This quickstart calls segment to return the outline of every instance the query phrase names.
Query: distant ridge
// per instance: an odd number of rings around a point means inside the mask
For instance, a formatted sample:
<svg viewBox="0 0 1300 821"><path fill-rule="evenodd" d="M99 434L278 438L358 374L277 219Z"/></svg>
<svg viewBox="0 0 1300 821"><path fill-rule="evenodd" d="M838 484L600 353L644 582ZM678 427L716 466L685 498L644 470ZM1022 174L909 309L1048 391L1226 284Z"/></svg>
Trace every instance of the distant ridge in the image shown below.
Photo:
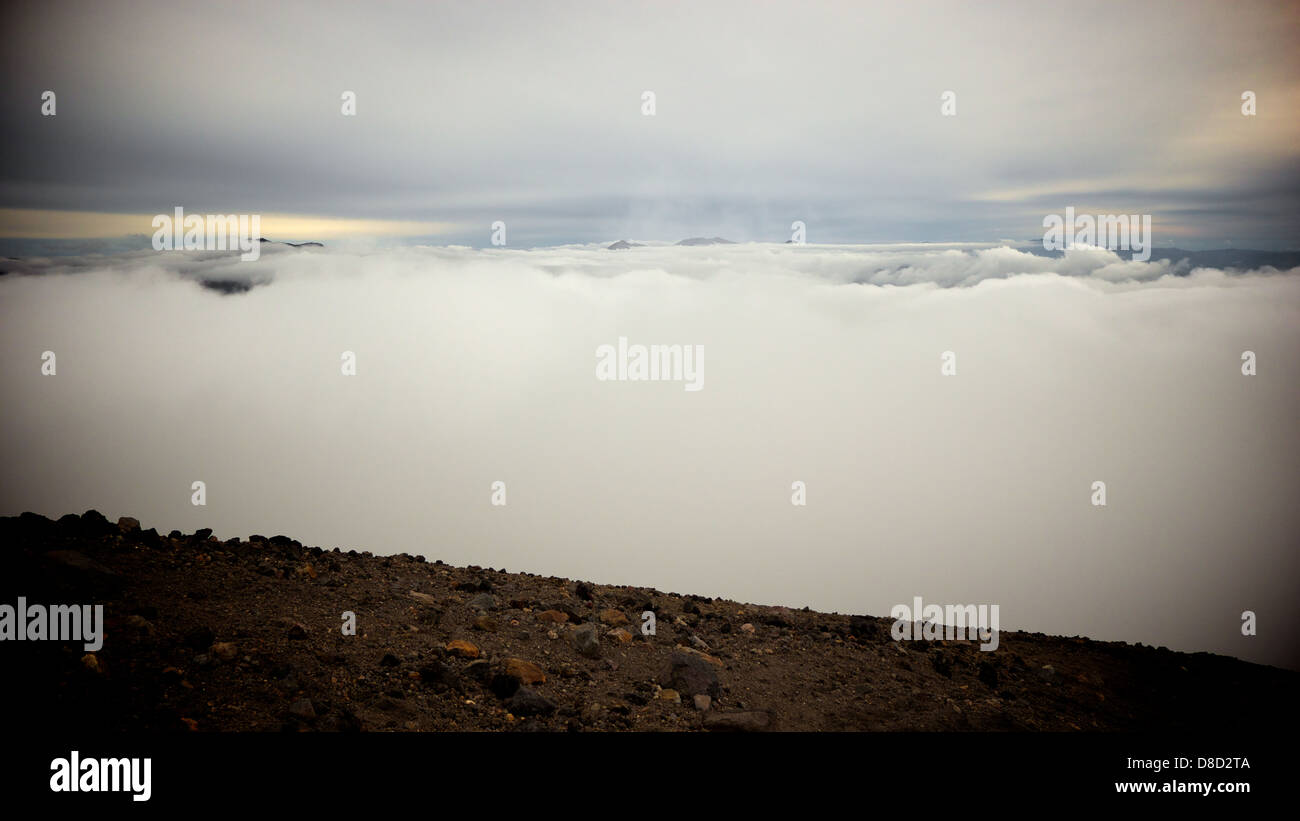
<svg viewBox="0 0 1300 821"><path fill-rule="evenodd" d="M291 247L324 247L324 243L312 241L297 243L282 241L274 241L264 238L260 238L260 242L265 243L285 245Z"/></svg>
<svg viewBox="0 0 1300 821"><path fill-rule="evenodd" d="M716 236L711 238L695 237L681 240L675 245L682 246L701 246L719 244L737 244L732 241Z"/></svg>

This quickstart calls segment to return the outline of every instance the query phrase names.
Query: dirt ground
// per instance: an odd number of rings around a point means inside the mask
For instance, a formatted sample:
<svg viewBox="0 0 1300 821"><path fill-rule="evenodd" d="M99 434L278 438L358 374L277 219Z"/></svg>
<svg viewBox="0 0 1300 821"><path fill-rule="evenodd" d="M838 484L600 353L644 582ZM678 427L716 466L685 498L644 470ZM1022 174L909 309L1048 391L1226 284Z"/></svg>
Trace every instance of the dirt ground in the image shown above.
<svg viewBox="0 0 1300 821"><path fill-rule="evenodd" d="M1002 632L998 650L983 653L973 641L892 641L891 619L831 614L432 562L410 555L382 556L306 547L284 536L218 541L208 533L160 535L126 519L114 524L93 511L53 521L33 514L0 519L0 604L104 604L103 648L88 654L79 642L4 641L4 688L21 720L52 728L105 731L1124 731L1283 730L1296 727L1299 674L1219 656L1021 632ZM654 613L654 635L642 632L646 611ZM345 634L346 612L355 616L355 635Z"/></svg>

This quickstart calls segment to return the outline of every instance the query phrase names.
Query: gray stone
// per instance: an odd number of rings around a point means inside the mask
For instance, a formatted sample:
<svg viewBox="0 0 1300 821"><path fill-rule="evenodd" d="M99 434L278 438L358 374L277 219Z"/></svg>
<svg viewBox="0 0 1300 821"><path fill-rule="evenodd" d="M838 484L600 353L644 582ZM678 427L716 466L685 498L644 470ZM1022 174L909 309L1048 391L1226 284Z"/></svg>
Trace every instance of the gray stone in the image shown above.
<svg viewBox="0 0 1300 821"><path fill-rule="evenodd" d="M670 656L668 669L665 679L665 686L693 696L703 694L716 698L720 695L720 683L713 665L701 657L680 651L674 651Z"/></svg>
<svg viewBox="0 0 1300 821"><path fill-rule="evenodd" d="M521 685L506 702L506 706L514 715L522 717L540 715L549 715L555 712L556 705L530 687Z"/></svg>
<svg viewBox="0 0 1300 821"><path fill-rule="evenodd" d="M598 658L600 654L600 640L597 626L593 624L583 624L571 632L571 640L575 649L579 654L591 658Z"/></svg>
<svg viewBox="0 0 1300 821"><path fill-rule="evenodd" d="M490 611L496 608L496 599L491 593L480 593L469 599L469 605L472 609L485 612Z"/></svg>

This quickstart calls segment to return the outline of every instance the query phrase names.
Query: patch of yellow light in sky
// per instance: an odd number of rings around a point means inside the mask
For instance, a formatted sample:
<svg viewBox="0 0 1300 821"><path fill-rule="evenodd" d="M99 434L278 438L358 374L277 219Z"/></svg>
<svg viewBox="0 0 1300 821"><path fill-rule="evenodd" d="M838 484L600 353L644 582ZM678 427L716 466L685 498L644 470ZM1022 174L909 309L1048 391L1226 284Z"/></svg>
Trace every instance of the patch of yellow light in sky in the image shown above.
<svg viewBox="0 0 1300 821"><path fill-rule="evenodd" d="M26 209L0 209L0 237L19 238L60 239L108 238L139 234L151 237L157 229L153 226L154 214L129 214L77 211ZM260 235L269 239L310 240L342 237L399 236L429 236L450 233L459 227L452 223L345 218L283 214L260 214ZM194 214L203 217L208 212L186 210L185 217ZM167 211L166 216L173 217L175 212Z"/></svg>

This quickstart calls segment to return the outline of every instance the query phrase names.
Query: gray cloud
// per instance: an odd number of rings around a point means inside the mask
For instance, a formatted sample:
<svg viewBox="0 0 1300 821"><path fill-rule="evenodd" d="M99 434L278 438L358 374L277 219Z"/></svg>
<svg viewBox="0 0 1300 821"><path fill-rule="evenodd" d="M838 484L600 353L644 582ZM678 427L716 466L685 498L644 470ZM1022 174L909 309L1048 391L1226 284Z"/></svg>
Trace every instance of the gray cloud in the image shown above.
<svg viewBox="0 0 1300 821"><path fill-rule="evenodd" d="M810 3L796 9L747 3L502 3L226 3L218 13L206 4L50 2L7 9L0 61L9 80L0 92L8 150L0 156L0 206L160 212L180 204L194 211L260 211L429 220L486 226L451 241L483 244L492 219L510 219L519 242L548 244L625 235L668 237L725 233L737 239L778 240L793 219L805 220L815 241L978 239L1033 236L1043 213L1070 205L1096 212L1152 213L1204 244L1294 243L1299 223L1297 10L1282 3L1095 3L1063 17L1035 3L972 4ZM39 93L46 88L59 92L59 116L39 117ZM1258 117L1241 117L1239 95L1248 88L1260 95ZM339 95L346 89L358 94L358 117L339 116ZM648 89L659 95L656 117L640 116L640 94ZM939 94L958 93L958 117L939 116Z"/></svg>

